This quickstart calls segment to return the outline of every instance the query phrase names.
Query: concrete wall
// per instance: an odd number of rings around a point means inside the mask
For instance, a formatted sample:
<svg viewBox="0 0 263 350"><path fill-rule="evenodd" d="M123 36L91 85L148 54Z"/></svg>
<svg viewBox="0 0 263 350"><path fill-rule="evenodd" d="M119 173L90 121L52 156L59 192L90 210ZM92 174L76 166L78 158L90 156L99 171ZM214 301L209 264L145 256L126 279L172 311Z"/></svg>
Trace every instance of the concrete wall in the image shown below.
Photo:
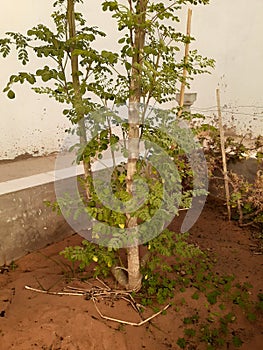
<svg viewBox="0 0 263 350"><path fill-rule="evenodd" d="M263 45L262 41L263 23L261 16L263 12L263 0L254 0L250 2L246 0L211 0L210 5L206 6L198 6L193 8L192 32L197 39L191 48L198 47L201 54L217 59L216 69L209 75L196 78L191 90L199 94L193 110L212 116L216 113L215 89L220 86L222 104L225 120L231 121L232 116L238 130L245 130L249 127L255 135L263 133L263 78ZM35 95L27 85L16 87L17 98L13 101L8 100L4 94L0 93L1 114L0 123L1 136L0 141L0 159L12 159L21 154L27 153L35 155L42 155L58 150L60 144L65 136L64 130L68 125L67 121L61 114L62 107L44 96ZM20 31L25 33L27 29L39 23L50 25L49 15L52 11L53 0L13 0L11 1L2 1L0 16L0 38L7 31ZM86 15L89 25L96 25L109 34L107 39L98 43L98 48L117 49L116 40L119 36L109 13L104 13L100 10L99 1L84 1L83 9ZM18 64L13 53L8 60L0 59L1 70L0 83L0 89L4 87L10 74L26 68ZM182 21L178 28L185 31L186 9L183 10ZM30 64L30 70L34 70L40 63L34 58Z"/></svg>
<svg viewBox="0 0 263 350"><path fill-rule="evenodd" d="M68 226L64 218L51 211L51 209L45 206L44 200L55 201L55 195L52 183L39 186L28 188L23 190L5 194L0 196L0 265L7 264L31 251L36 250L56 241L60 240L73 233L72 229Z"/></svg>

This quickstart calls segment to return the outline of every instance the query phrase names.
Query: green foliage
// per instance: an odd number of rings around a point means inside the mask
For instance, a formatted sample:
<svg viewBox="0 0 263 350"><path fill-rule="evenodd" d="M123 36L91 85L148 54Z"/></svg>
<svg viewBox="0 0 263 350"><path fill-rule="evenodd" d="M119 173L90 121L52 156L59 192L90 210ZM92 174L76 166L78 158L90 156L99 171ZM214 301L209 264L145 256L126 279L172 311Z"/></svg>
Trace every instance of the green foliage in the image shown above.
<svg viewBox="0 0 263 350"><path fill-rule="evenodd" d="M24 65L28 64L29 60L29 52L39 58L48 59L50 63L38 69L34 73L28 72L21 72L11 76L7 85L4 90L9 98L15 98L15 94L11 87L16 83L22 83L27 82L33 85L40 80L45 85L32 88L36 93L45 94L61 103L66 103L74 107L65 110L64 114L74 123L78 122L80 114L83 116L98 108L98 104L92 101L90 97L84 95L88 93L99 96L102 100L111 98L105 89L105 85L109 84L111 72L108 67L116 63L118 55L114 53L105 51L99 52L91 47L91 43L95 40L97 36L106 36L104 33L95 28L86 26L86 22L80 13L75 14L78 29L74 38L68 39L66 14L63 4L66 1L57 1L54 5L57 9L51 16L55 26L54 32L47 26L40 24L28 30L26 36L20 33L6 32L6 38L0 40L0 53L6 58L11 51L11 47L15 46L18 56L18 60ZM79 69L78 73L81 88L80 93L82 97L80 102L77 102L72 83L67 76L67 71L71 61L72 56L79 56Z"/></svg>
<svg viewBox="0 0 263 350"><path fill-rule="evenodd" d="M193 245L186 242L188 235L186 234L177 235L173 232L166 229L156 238L150 241L147 245L149 255L148 260L141 270L144 276L142 288L143 298L143 302L146 304L150 303L154 300L162 304L167 298L171 298L173 296L175 287L178 283L178 277L175 278L173 272L173 265L178 258L182 258L190 260L195 257L199 257L203 254L201 250ZM172 259L167 259L168 256Z"/></svg>
<svg viewBox="0 0 263 350"><path fill-rule="evenodd" d="M109 250L95 245L85 240L82 242L82 246L66 247L60 254L73 263L77 262L80 270L83 271L87 266L94 265L94 277L101 275L105 277L109 275L111 268L116 262L116 257L115 252Z"/></svg>
<svg viewBox="0 0 263 350"><path fill-rule="evenodd" d="M208 301L211 305L216 304L217 300L217 298L221 293L217 290L215 290L207 294L207 299Z"/></svg>
<svg viewBox="0 0 263 350"><path fill-rule="evenodd" d="M13 88L16 83L29 83L37 94L45 94L59 102L67 105L62 114L78 127L69 131L80 136L80 142L73 147L77 152L77 163L82 161L90 166L92 160L102 158L103 152L113 146L117 147L118 137L112 133L112 126L121 125L123 121L107 107L126 103L134 95L134 89L131 85L131 74L140 76L140 102L144 103L140 138L145 141L148 158L138 160L136 173L133 180L146 180L149 193L144 203L131 214L140 224L151 223L147 226L138 225L139 234L146 239L156 233L163 233L148 243L149 260L142 266L144 289L148 296L156 296L159 303L172 296L175 282L169 275L173 269L172 265L163 262L163 257L181 256L187 259L201 254L200 249L188 243L185 235L177 235L164 228L166 222L178 212L177 208L190 208L192 197L204 194L203 190L194 189L193 182L194 174L186 154L197 147L190 140L189 132L179 127L174 118L175 110L163 112L155 109L151 120L143 126L150 100L161 103L173 100L179 84L185 82L189 87L189 82L196 74L207 73L214 65L214 61L202 56L195 50L190 52L188 62L180 57L185 44L195 39L178 32L176 25L179 21L178 10L185 4L207 4L208 0L183 0L171 1L168 6L161 2L147 2L145 17L139 10L140 1L130 1L126 4L118 1L103 1L102 11L110 11L116 22L121 35L118 41L121 47L118 53L106 50L98 51L92 46L98 37L106 37L105 33L94 27L88 27L82 13L74 12L76 33L69 33L70 21L66 9L69 2L65 0L54 1L55 10L51 16L55 30L43 24L39 24L28 30L26 35L10 32L6 33L6 38L0 40L0 53L7 58L13 45L16 49L19 61L24 65L28 64L30 55L37 57L44 64L34 72L21 72L11 76L4 91L10 99L16 98ZM124 165L114 170L110 187L104 185L103 180L97 179L96 185L103 187L99 199L90 175L81 182L91 190L87 200L84 195L80 200L85 204L85 212L97 220L92 233L94 239L105 238L106 243L110 236L109 249L83 241L83 246L66 248L62 254L74 263L78 261L80 270L95 263L95 274L107 275L117 260L116 249L120 247L119 241L124 231L119 234L112 234L112 227L124 230L127 225L127 213L121 211L119 207L114 210L105 206L102 199L107 198L112 192L117 200L128 203L132 196L127 192L127 171ZM66 208L66 214L78 218L81 213L77 203L67 196L58 199L58 205L51 205L52 209ZM141 49L135 41L137 30L142 30L146 41ZM180 145L164 132L169 128L171 135L180 135ZM148 160L161 164L159 169L147 165ZM127 137L129 130L128 125L122 124L123 134ZM159 159L163 156L159 149L167 150L167 158ZM84 143L88 129L92 139ZM187 69L188 77L186 81L183 75L183 68ZM124 145L122 150L127 156L128 148ZM142 56L141 60L134 62L136 55ZM177 166L179 176L174 170ZM80 126L82 120L85 126Z"/></svg>
<svg viewBox="0 0 263 350"><path fill-rule="evenodd" d="M131 2L126 5L115 0L116 1L104 1L102 5L103 11L110 11L118 26L118 30L124 34L117 42L122 45L120 52L120 60L123 64L126 70L126 75L119 75L119 81L122 87L121 90L125 91L124 96L129 97L132 92L127 90L132 68L134 68L139 72L141 79L141 94L145 103L148 103L152 97L159 103L170 101L175 99L175 88L183 79L182 71L185 66L188 73L188 79L192 79L192 75L208 72L207 68L214 66L214 61L210 59L201 57L196 51L191 51L187 65L184 60L178 59L178 52L182 49L182 45L193 40L193 38L188 37L179 32L176 28L176 23L180 21L177 14L182 4L187 3L195 4L200 3L206 4L209 1L194 1L190 0L182 1L174 1L167 6L161 2L156 3L148 2L146 9L147 17L142 25L140 22L142 14L138 12L139 2ZM135 31L142 27L145 33L145 44L143 48L143 60L135 66L132 66L132 59L137 49L134 44L135 40Z"/></svg>
<svg viewBox="0 0 263 350"><path fill-rule="evenodd" d="M184 330L184 334L189 337L193 337L196 333L196 331L195 330L191 328L188 328Z"/></svg>
<svg viewBox="0 0 263 350"><path fill-rule="evenodd" d="M234 325L237 319L236 312L239 307L250 322L257 322L257 317L261 311L261 304L262 294L257 295L259 302L252 301L250 295L252 286L248 283L237 283L234 276L219 275L213 272L213 265L210 258L204 254L198 257L181 261L178 258L174 269L177 273L176 281L175 292L179 289L184 280L189 279L188 288L193 288L197 291L192 295L198 294L200 301L198 307L193 310L193 314L183 318L182 323L184 330L184 338L178 338L177 345L188 349L195 348L196 344L204 344L207 349L223 349L231 344L238 349L243 343L241 336ZM207 316L203 317L204 311L204 305L201 304L201 296L207 298L208 304L206 304L207 311ZM228 302L228 312L224 312L226 308L221 302Z"/></svg>
<svg viewBox="0 0 263 350"><path fill-rule="evenodd" d="M199 295L196 291L192 296L192 299L197 300L199 299Z"/></svg>
<svg viewBox="0 0 263 350"><path fill-rule="evenodd" d="M238 348L242 346L243 342L238 336L233 336L232 340L233 344L236 348Z"/></svg>
<svg viewBox="0 0 263 350"><path fill-rule="evenodd" d="M187 344L185 339L183 338L178 338L177 343L177 344L181 349L185 349Z"/></svg>
<svg viewBox="0 0 263 350"><path fill-rule="evenodd" d="M200 316L197 314L194 315L190 317L187 317L183 319L183 323L186 325L194 324L198 323Z"/></svg>
<svg viewBox="0 0 263 350"><path fill-rule="evenodd" d="M263 312L263 293L259 293L258 296L258 300L260 300L256 303L256 307L259 311Z"/></svg>
<svg viewBox="0 0 263 350"><path fill-rule="evenodd" d="M235 334L235 332L230 332L229 326L237 319L233 313L229 313L219 318L218 326L213 325L210 323L200 323L199 316L194 315L183 320L186 326L191 325L193 327L184 329L185 338L178 338L177 343L181 348L191 348L191 345L195 346L196 342L198 342L198 344L203 343L207 346L206 349L212 349L216 350L220 348L224 348L225 346L229 346L230 342L237 348L241 346L243 342L238 335Z"/></svg>

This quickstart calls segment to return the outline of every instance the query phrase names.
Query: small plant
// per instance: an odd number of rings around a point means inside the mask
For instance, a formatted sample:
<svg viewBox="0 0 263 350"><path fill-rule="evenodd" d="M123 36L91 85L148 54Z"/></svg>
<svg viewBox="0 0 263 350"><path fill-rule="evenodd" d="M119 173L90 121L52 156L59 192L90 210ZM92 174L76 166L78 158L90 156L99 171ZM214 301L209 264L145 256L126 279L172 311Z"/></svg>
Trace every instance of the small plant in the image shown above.
<svg viewBox="0 0 263 350"><path fill-rule="evenodd" d="M257 297L258 297L258 302L256 303L256 307L259 311L263 312L263 293L259 293Z"/></svg>
<svg viewBox="0 0 263 350"><path fill-rule="evenodd" d="M232 341L233 345L237 348L241 347L243 343L243 341L237 336L233 336Z"/></svg>
<svg viewBox="0 0 263 350"><path fill-rule="evenodd" d="M208 302L212 305L216 304L217 302L217 297L222 294L221 293L220 291L216 289L217 290L215 290L211 292L206 295Z"/></svg>
<svg viewBox="0 0 263 350"><path fill-rule="evenodd" d="M116 261L116 257L113 251L109 251L108 249L102 249L95 245L91 245L90 242L84 240L82 243L82 246L66 247L60 254L66 258L73 263L78 263L78 267L80 271L84 271L87 266L94 265L94 271L93 276L95 277L101 275L106 277L111 273L111 268Z"/></svg>
<svg viewBox="0 0 263 350"><path fill-rule="evenodd" d="M199 322L200 317L198 313L194 314L193 316L184 318L183 321L183 322L185 325L196 324Z"/></svg>
<svg viewBox="0 0 263 350"><path fill-rule="evenodd" d="M231 195L231 205L233 209L236 209L236 213L240 226L244 226L255 225L259 227L263 227L263 175L262 170L258 170L255 179L254 183L250 183L244 179L244 177L238 175L232 172L230 174L231 184L233 188L233 191Z"/></svg>
<svg viewBox="0 0 263 350"><path fill-rule="evenodd" d="M187 344L187 340L186 342L185 338L178 338L177 343L177 344L181 349L185 349Z"/></svg>
<svg viewBox="0 0 263 350"><path fill-rule="evenodd" d="M199 295L198 292L196 292L192 295L192 299L197 300L199 299Z"/></svg>
<svg viewBox="0 0 263 350"><path fill-rule="evenodd" d="M2 266L0 266L0 273L2 274L6 272L13 271L14 271L18 268L18 264L17 266L16 262L12 261L11 262L9 265L5 264Z"/></svg>
<svg viewBox="0 0 263 350"><path fill-rule="evenodd" d="M222 348L227 344L231 343L237 348L241 346L243 342L234 332L233 336L229 329L229 325L235 322L236 318L233 313L229 313L219 318L219 324L217 327L210 324L212 323L199 323L199 317L195 319L195 316L186 318L183 321L185 325L195 325L195 328L185 328L184 331L185 338L178 338L177 343L178 346L183 349L185 348L190 349L192 345L196 344L196 342L200 343L204 343L206 345L206 349L215 350Z"/></svg>

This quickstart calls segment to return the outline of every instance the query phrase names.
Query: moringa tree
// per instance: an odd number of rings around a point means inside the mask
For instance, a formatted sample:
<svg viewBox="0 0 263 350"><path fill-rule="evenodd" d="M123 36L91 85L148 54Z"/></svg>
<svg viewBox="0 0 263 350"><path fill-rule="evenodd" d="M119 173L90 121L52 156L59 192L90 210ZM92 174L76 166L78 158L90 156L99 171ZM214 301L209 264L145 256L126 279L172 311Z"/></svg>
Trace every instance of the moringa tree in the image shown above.
<svg viewBox="0 0 263 350"><path fill-rule="evenodd" d="M171 136L167 136L161 129L157 130L145 120L151 104L173 101L178 90L178 84L182 82L188 83L183 74L183 68L187 69L189 81L196 74L207 72L207 67L212 67L214 62L199 55L197 51L191 51L186 63L180 52L185 44L193 39L179 32L176 28L182 6L186 4L207 4L210 0L179 0L159 1L143 0L103 1L102 10L111 12L122 35L118 42L121 46L118 53L104 50L100 52L91 47L97 36L106 36L96 28L87 26L82 14L76 12L75 5L79 3L85 4L85 0L57 0L54 4L56 9L52 15L56 28L55 32L41 24L27 31L27 35L9 32L6 38L0 40L0 51L4 57L8 56L12 43L17 48L18 58L24 66L29 62L28 50L32 50L37 57L45 59L49 58L53 63L49 66L45 65L35 72L21 72L11 76L5 90L9 98L14 98L15 94L12 89L12 84L28 82L33 85L40 79L46 86L33 87L35 92L47 94L57 101L69 105L63 112L73 124L77 124L80 137L79 153L78 159L83 161L85 172L85 183L87 212L94 217L107 223L110 231L114 227L131 232L129 242L125 246L127 254L127 266L119 266L113 252L121 248L123 244L112 245L109 239L108 250L99 256L90 244L86 244L86 250L68 250L64 253L73 259L82 261L84 265L94 261L108 266L121 286L134 291L140 290L142 283L142 269L149 255L140 256L140 224L151 220L163 201L168 201L169 196L163 197L164 180L154 167L145 166L145 162L140 159L139 146L143 138L149 142L148 154L158 153L160 147L165 148L169 157L176 162L180 156L179 146ZM134 181L140 177L145 178L152 190L146 202L135 212L117 212L103 206L96 194L93 186L91 172L91 160L116 142L119 138L111 132L111 117L122 125L123 132L127 137L127 164L123 173L117 172L117 189L114 194L128 203L134 194ZM158 118L166 121L173 132L178 133L178 128L171 119L171 111L164 114L170 118L164 118L161 111L152 109L155 113L151 123L157 123ZM118 104L127 104L128 116L126 123L122 123L113 111ZM174 168L163 160L166 173L173 177ZM103 230L94 226L94 236L101 235ZM106 122L109 129L105 132L100 124ZM87 125L92 137L90 142L87 137ZM180 164L185 175L187 166ZM157 149L152 146L152 141L157 144ZM165 227L162 223L159 234ZM163 246L168 243L164 239Z"/></svg>
<svg viewBox="0 0 263 350"><path fill-rule="evenodd" d="M139 145L142 134L140 127L144 120L150 102L156 102L161 103L174 100L179 83L184 81L183 68L187 69L190 78L195 74L204 72L206 66L213 66L213 61L204 59L194 51L190 53L190 60L186 63L183 59L178 60L178 52L181 48L180 44L189 42L192 38L185 36L176 29L175 25L179 20L178 13L183 4L207 4L208 0L186 0L159 2L147 0L136 0L116 1L103 1L103 11L110 10L117 22L119 31L124 35L119 39L119 43L123 45L121 49L119 58L126 70L125 78L119 73L119 79L124 85L123 89L126 93L128 104L128 153L126 187L127 192L132 194L133 179L137 171L136 165L139 158ZM127 249L127 278L120 279L127 289L139 290L141 286L141 265L139 251L139 245L135 240L133 245ZM138 223L138 218L127 213L126 228L137 227ZM142 102L144 106L141 117L139 107Z"/></svg>

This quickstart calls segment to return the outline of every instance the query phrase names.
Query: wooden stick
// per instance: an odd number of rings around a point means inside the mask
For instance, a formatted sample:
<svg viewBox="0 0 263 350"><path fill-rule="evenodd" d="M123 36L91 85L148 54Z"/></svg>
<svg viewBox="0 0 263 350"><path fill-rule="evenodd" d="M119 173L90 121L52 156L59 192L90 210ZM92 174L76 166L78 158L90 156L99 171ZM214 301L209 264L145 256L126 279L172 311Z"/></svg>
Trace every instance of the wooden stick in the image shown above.
<svg viewBox="0 0 263 350"><path fill-rule="evenodd" d="M178 112L178 117L180 117L181 116L184 103L185 86L186 84L187 70L185 66L184 66L183 73L183 79L181 84L180 95L179 106L180 108ZM186 34L189 38L190 37L191 29L192 9L188 9L187 25ZM185 65L188 63L189 51L189 43L188 41L185 45L185 49L184 60Z"/></svg>
<svg viewBox="0 0 263 350"><path fill-rule="evenodd" d="M91 295L90 298L93 302L96 309L101 318L119 323L124 324L135 326L140 326L146 323L154 318L170 307L170 304L166 305L163 309L144 320L142 320L138 323L122 320L115 318L109 317L102 314L98 307L96 303L96 297L106 298L112 296L116 296L130 303L136 312L141 316L140 312L139 307L144 307L136 303L134 299L130 293L123 291L113 291L108 289L108 287L103 281L99 280L107 289L99 289L101 288L97 286L98 290L92 290L88 291L85 289L79 289L74 287L68 286L66 287L73 292L64 291L66 292L53 292L46 290L38 289L27 286L25 286L25 289L40 293L52 295L57 295L62 296L60 295L75 296L85 296L89 291Z"/></svg>
<svg viewBox="0 0 263 350"><path fill-rule="evenodd" d="M225 138L223 126L221 110L220 97L220 93L219 89L216 89L217 107L218 111L219 125L220 138L223 167L224 180L225 186L225 190L227 206L228 216L229 222L231 219L231 212L230 201L229 182L227 166L226 158L225 145Z"/></svg>
<svg viewBox="0 0 263 350"><path fill-rule="evenodd" d="M52 295L60 295L77 296L82 296L86 293L82 292L81 293L79 292L74 293L72 292L53 292L45 290L38 289L27 286L25 286L25 289L40 293Z"/></svg>
<svg viewBox="0 0 263 350"><path fill-rule="evenodd" d="M102 318L107 320L129 325L134 326L140 326L148 322L154 318L159 315L170 307L170 304L166 305L163 309L156 313L146 319L142 321L137 323L135 322L131 322L110 317L103 315L99 309L94 298L92 298L94 305L98 313L101 317Z"/></svg>

